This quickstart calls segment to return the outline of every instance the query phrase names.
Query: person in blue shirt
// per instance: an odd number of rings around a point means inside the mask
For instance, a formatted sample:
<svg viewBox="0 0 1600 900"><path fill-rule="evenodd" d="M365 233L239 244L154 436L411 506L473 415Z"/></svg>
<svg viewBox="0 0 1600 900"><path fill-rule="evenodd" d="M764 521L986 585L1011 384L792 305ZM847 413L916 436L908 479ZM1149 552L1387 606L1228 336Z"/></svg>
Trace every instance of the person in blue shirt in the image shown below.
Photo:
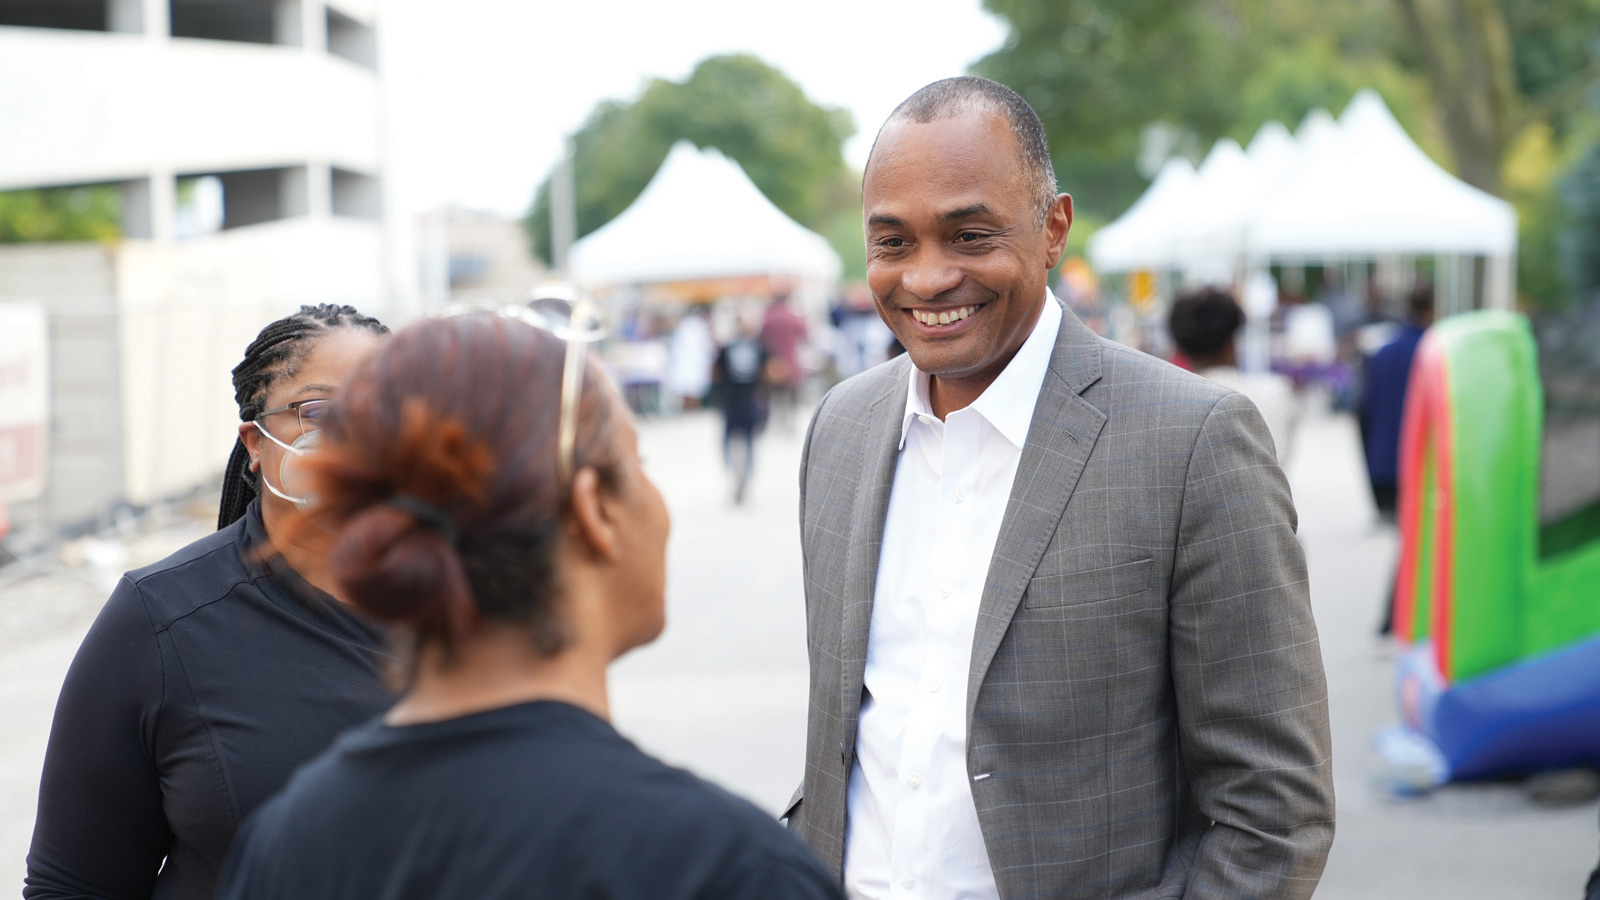
<svg viewBox="0 0 1600 900"><path fill-rule="evenodd" d="M1404 412L1412 365L1420 340L1434 319L1434 292L1431 283L1418 283L1407 296L1407 317L1397 337L1374 354L1366 366L1359 411L1364 453L1373 498L1381 519L1393 523L1397 511L1399 455ZM1379 633L1386 635L1392 631L1393 589Z"/></svg>

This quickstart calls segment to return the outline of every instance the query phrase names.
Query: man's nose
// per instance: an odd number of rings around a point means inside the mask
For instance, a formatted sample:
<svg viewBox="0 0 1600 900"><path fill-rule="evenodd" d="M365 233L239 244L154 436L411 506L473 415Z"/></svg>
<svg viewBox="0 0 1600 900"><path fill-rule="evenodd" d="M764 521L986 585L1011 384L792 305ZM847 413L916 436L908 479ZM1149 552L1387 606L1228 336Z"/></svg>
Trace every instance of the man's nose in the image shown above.
<svg viewBox="0 0 1600 900"><path fill-rule="evenodd" d="M902 272L902 287L910 293L924 300L930 300L943 293L956 287L961 283L963 276L962 270L942 254L925 252L918 255Z"/></svg>

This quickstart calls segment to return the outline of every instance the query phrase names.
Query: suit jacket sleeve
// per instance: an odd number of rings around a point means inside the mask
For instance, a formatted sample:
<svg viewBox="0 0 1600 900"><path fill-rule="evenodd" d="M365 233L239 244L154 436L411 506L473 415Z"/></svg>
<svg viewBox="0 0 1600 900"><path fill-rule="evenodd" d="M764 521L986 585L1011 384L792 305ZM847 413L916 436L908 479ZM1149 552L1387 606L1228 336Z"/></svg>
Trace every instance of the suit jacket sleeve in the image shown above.
<svg viewBox="0 0 1600 900"><path fill-rule="evenodd" d="M1188 883L1186 898L1306 898L1314 890L1332 840L1334 814L1326 688L1303 555L1295 535L1296 517L1286 479L1274 459L1266 425L1245 397L1230 393L1211 409L1193 448L1185 483L1171 593L1171 655L1182 757L1200 809L1214 824L1205 834Z"/></svg>
<svg viewBox="0 0 1600 900"><path fill-rule="evenodd" d="M831 395L831 390L820 400L809 424L804 441L798 478L799 484L798 524L800 529L802 549L802 584L810 584L806 577L807 563L804 548L806 509L806 484L811 448L818 424L822 417L822 410ZM805 788L803 778L802 783L798 785L780 817L791 832L801 833L803 800ZM809 596L807 596L807 620L809 629ZM808 645L808 659L810 659L810 649Z"/></svg>

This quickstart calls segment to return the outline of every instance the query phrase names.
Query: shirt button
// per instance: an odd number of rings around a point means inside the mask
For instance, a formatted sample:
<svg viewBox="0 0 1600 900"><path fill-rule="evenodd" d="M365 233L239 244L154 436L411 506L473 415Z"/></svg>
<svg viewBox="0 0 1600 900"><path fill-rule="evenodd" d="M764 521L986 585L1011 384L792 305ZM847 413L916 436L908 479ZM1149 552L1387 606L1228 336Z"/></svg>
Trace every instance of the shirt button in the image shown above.
<svg viewBox="0 0 1600 900"><path fill-rule="evenodd" d="M940 584L938 589L941 596L946 597L950 596L951 592L951 586L947 583Z"/></svg>
<svg viewBox="0 0 1600 900"><path fill-rule="evenodd" d="M915 884L915 879L910 876L906 876L901 880L902 888L911 889Z"/></svg>
<svg viewBox="0 0 1600 900"><path fill-rule="evenodd" d="M940 689L941 686L939 681L935 679L929 679L925 684L926 690L930 693L937 693Z"/></svg>
<svg viewBox="0 0 1600 900"><path fill-rule="evenodd" d="M963 493L959 490L953 491L952 498L953 502L960 505L964 499Z"/></svg>
<svg viewBox="0 0 1600 900"><path fill-rule="evenodd" d="M914 774L908 777L907 782L908 786L915 790L919 788L921 783L920 777Z"/></svg>

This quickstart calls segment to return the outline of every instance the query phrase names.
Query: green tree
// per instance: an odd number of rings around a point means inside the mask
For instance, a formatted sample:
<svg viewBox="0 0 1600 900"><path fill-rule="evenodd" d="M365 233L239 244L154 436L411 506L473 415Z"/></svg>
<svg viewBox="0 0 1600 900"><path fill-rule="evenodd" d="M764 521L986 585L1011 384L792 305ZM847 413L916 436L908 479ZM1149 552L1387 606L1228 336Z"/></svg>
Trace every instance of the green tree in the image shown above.
<svg viewBox="0 0 1600 900"><path fill-rule="evenodd" d="M1454 154L1457 173L1466 181L1497 195L1504 195L1504 165L1514 142L1527 127L1551 121L1565 125L1569 117L1582 111L1586 99L1600 82L1600 53L1596 52L1594 36L1600 32L1600 0L1393 0L1432 87L1441 122Z"/></svg>
<svg viewBox="0 0 1600 900"><path fill-rule="evenodd" d="M1377 86L1414 134L1439 134L1439 140L1423 140L1468 182L1503 196L1503 169L1515 139L1528 127L1545 122L1564 130L1600 81L1600 0L1349 0L1333 4L1303 0L984 0L1012 29L1005 47L978 63L977 71L1013 86L1034 104L1049 131L1061 170L1097 173L1117 202L1104 212L1114 213L1130 199L1126 185L1142 129L1159 120L1187 127L1202 148L1224 134L1248 134L1270 115L1292 124L1313 104L1339 106L1361 85ZM1100 188L1091 184L1085 198L1098 205Z"/></svg>
<svg viewBox="0 0 1600 900"><path fill-rule="evenodd" d="M1011 25L1006 44L974 66L977 73L1013 87L1035 108L1046 126L1061 183L1086 210L1113 216L1144 187L1134 163L1144 128L1155 122L1168 122L1193 131L1203 143L1217 138L1233 127L1238 111L1237 87L1245 71L1234 48L1239 22L1231 16L1216 15L1217 3L1188 0L985 0L985 6Z"/></svg>
<svg viewBox="0 0 1600 900"><path fill-rule="evenodd" d="M1239 119L1230 134L1243 144L1266 122L1276 120L1293 129L1315 108L1338 112L1363 88L1375 88L1404 127L1430 154L1447 162L1450 158L1448 147L1431 120L1431 98L1423 81L1387 58L1375 56L1351 58L1330 35L1318 35L1297 44L1274 46L1263 54L1258 70L1241 86Z"/></svg>
<svg viewBox="0 0 1600 900"><path fill-rule="evenodd" d="M977 71L1017 88L1039 111L1051 138L1061 181L1083 208L1111 218L1124 210L1147 184L1134 165L1142 133L1152 122L1181 127L1189 139L1176 146L1192 159L1225 133L1244 141L1266 120L1275 118L1293 127L1311 108L1340 109L1360 87L1375 87L1421 147L1469 183L1515 202L1520 213L1519 289L1535 305L1561 305L1581 280L1577 254L1559 248L1593 246L1576 231L1585 216L1566 198L1588 183L1582 173L1565 176L1600 140L1600 124L1588 102L1600 87L1600 0L1231 0L984 0L1012 29L1005 47L978 64Z"/></svg>
<svg viewBox="0 0 1600 900"><path fill-rule="evenodd" d="M1561 181L1560 186L1566 199L1566 208L1571 217L1571 224L1561 235L1560 252L1568 282L1573 293L1568 295L1586 298L1600 293L1600 144L1596 144Z"/></svg>
<svg viewBox="0 0 1600 900"><path fill-rule="evenodd" d="M602 101L574 137L574 176L577 236L581 237L604 225L636 199L676 141L686 139L701 147L715 147L740 164L759 189L790 217L830 238L849 263L862 255L859 222L855 226L853 248L848 245L850 230L842 215L853 205L853 218L859 220L859 190L843 158L842 146L855 130L847 111L816 105L782 72L749 55L727 55L703 60L683 83L654 79L635 101ZM538 256L550 260L550 183L548 177L540 186L525 222Z"/></svg>
<svg viewBox="0 0 1600 900"><path fill-rule="evenodd" d="M120 236L120 193L114 185L0 192L0 243L52 242L109 240Z"/></svg>

